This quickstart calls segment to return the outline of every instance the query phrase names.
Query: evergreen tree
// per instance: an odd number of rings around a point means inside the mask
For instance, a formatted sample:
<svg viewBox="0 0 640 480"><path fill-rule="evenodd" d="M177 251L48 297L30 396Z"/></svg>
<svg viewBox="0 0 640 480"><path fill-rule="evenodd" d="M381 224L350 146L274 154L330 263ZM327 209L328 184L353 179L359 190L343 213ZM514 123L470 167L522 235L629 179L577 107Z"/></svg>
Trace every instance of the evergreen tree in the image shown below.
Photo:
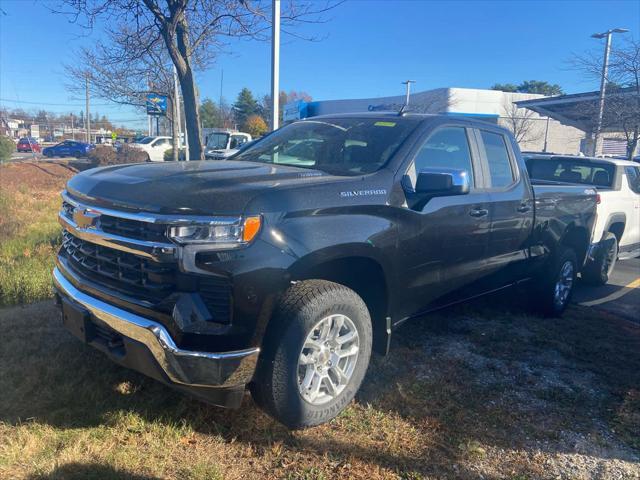
<svg viewBox="0 0 640 480"><path fill-rule="evenodd" d="M233 106L235 120L238 125L244 125L246 122L249 116L261 113L261 109L258 103L249 89L245 87L239 93L236 101Z"/></svg>
<svg viewBox="0 0 640 480"><path fill-rule="evenodd" d="M223 127L221 119L220 111L217 105L211 99L207 98L201 103L200 109L200 113L201 123L203 128L208 128Z"/></svg>

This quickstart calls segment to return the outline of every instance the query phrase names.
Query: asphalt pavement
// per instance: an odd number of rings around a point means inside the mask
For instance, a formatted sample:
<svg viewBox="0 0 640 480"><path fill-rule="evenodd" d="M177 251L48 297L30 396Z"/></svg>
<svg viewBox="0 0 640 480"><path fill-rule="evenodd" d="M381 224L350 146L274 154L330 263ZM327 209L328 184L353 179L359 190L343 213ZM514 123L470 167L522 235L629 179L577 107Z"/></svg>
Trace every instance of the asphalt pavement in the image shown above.
<svg viewBox="0 0 640 480"><path fill-rule="evenodd" d="M603 286L592 286L579 282L573 296L573 301L581 305L610 312L626 318L640 325L640 257L617 262L609 282Z"/></svg>

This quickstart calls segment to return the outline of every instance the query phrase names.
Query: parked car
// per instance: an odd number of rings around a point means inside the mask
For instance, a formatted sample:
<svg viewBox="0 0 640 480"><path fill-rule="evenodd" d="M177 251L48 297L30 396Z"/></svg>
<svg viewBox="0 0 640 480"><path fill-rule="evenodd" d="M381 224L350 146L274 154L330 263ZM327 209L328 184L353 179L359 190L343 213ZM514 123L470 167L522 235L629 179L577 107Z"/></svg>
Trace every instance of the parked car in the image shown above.
<svg viewBox="0 0 640 480"><path fill-rule="evenodd" d="M148 136L132 144L132 146L146 152L147 156L147 161L158 162L164 161L164 155L166 151L172 148L172 137L166 136Z"/></svg>
<svg viewBox="0 0 640 480"><path fill-rule="evenodd" d="M258 404L290 429L316 425L330 420L348 405L364 378L372 351L387 353L392 333L399 325L442 307L529 280L536 306L549 315L561 315L570 300L576 276L586 257L595 219L596 190L582 186L531 182L513 135L503 128L477 120L440 116L367 113L321 117L294 122L259 140L225 162L167 162L156 168L144 164L98 168L80 173L68 181L59 218L65 232L53 276L65 326L79 338L107 354L113 360L219 406L239 407L247 384Z"/></svg>
<svg viewBox="0 0 640 480"><path fill-rule="evenodd" d="M231 130L204 129L203 134L206 137L205 158L213 160L223 160L228 158L236 153L246 144L253 141L251 135L247 133Z"/></svg>
<svg viewBox="0 0 640 480"><path fill-rule="evenodd" d="M66 140L53 146L44 148L42 151L43 155L47 157L64 157L69 156L78 158L85 157L96 147L92 144L71 140Z"/></svg>
<svg viewBox="0 0 640 480"><path fill-rule="evenodd" d="M525 157L530 176L536 180L556 182L564 182L595 187L598 193L597 219L587 263L582 273L582 278L590 283L600 285L607 283L618 259L634 258L640 254L640 165L634 162L612 158L595 158L561 155L529 155Z"/></svg>
<svg viewBox="0 0 640 480"><path fill-rule="evenodd" d="M40 153L42 149L41 146L35 138L23 137L18 142L16 146L17 152L31 152Z"/></svg>

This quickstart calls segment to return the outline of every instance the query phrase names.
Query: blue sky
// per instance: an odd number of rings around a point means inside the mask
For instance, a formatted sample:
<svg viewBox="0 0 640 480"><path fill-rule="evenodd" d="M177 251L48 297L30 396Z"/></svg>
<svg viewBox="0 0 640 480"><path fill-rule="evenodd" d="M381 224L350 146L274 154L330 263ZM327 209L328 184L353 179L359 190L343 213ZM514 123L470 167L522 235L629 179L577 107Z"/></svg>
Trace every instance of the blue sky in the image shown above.
<svg viewBox="0 0 640 480"><path fill-rule="evenodd" d="M572 53L601 47L601 42L590 38L590 34L615 27L628 27L633 38L640 39L640 0L602 1L460 1L452 2L407 0L379 1L349 0L328 14L328 23L300 26L295 33L306 36L327 36L323 41L311 42L284 36L281 52L281 89L306 91L316 100L394 95L403 93L402 79L416 80L415 91L441 87L487 88L495 82L518 83L523 80L538 79L560 84L568 93L597 89L597 83L568 68L566 62ZM62 63L73 59L73 49L94 41L99 33L82 37L83 31L64 17L50 13L45 2L30 0L1 0L0 6L7 15L0 14L0 99L0 104L7 107L20 106L28 110L40 107L57 112L80 111L82 101L72 99L65 86ZM213 67L197 76L201 96L218 100L220 93L220 74L224 68L224 97L232 102L241 87L248 87L259 97L270 90L270 46L268 42L239 40L231 42ZM131 108L105 105L104 101L96 99L92 110L109 115L118 123L141 127L146 125L145 117Z"/></svg>

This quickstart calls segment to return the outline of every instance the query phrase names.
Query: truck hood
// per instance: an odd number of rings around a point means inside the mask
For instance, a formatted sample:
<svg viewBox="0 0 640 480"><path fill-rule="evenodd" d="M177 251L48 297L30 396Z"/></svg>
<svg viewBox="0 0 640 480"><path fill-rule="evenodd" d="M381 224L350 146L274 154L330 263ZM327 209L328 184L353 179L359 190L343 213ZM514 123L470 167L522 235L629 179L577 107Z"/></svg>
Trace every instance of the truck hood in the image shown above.
<svg viewBox="0 0 640 480"><path fill-rule="evenodd" d="M349 181L349 177L336 177L317 170L242 161L194 161L190 162L172 162L120 165L92 169L74 176L67 184L68 193L77 199L91 204L120 209L168 214L177 213L236 215L241 214L252 199L261 194L277 188L279 190L331 182Z"/></svg>

